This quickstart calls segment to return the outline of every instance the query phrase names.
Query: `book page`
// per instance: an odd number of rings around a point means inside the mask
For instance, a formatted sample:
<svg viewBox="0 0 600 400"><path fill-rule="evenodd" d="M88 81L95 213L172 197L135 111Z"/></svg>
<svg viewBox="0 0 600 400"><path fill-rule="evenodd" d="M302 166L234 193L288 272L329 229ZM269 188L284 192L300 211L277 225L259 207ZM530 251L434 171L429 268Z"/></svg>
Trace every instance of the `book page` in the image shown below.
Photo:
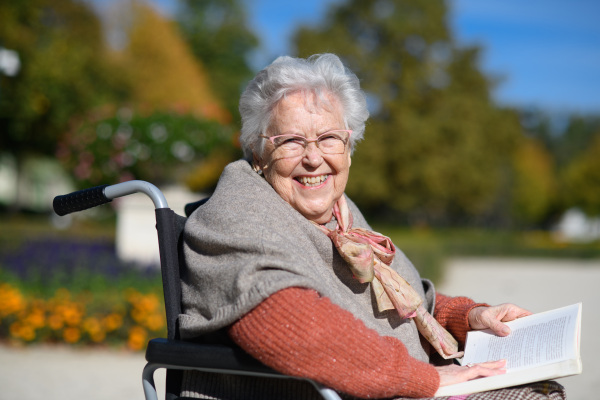
<svg viewBox="0 0 600 400"><path fill-rule="evenodd" d="M468 333L467 343L462 364L473 363L503 359L507 359L507 371L543 365L577 357L578 351L579 304L574 305L526 317L507 323L512 332L508 337L498 337L490 331L473 331Z"/></svg>
<svg viewBox="0 0 600 400"><path fill-rule="evenodd" d="M473 363L503 359L507 359L507 370L505 374L476 379L438 388L436 397L474 393L533 382L579 374L582 370L580 352L581 302L574 305L526 317L506 323L513 330L508 337L498 337L490 331L469 331L462 364Z"/></svg>

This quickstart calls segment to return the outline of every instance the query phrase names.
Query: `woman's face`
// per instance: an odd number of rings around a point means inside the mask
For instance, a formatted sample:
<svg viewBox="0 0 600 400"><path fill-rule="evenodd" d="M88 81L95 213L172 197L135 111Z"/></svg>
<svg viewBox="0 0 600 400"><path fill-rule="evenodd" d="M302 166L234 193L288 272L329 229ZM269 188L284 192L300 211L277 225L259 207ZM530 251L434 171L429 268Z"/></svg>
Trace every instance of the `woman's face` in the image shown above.
<svg viewBox="0 0 600 400"><path fill-rule="evenodd" d="M333 206L342 195L346 187L351 161L348 146L344 154L324 154L317 148L316 143L309 143L302 155L290 158L284 158L275 150L271 142L266 141L262 159L255 156L255 162L263 171L265 178L279 195L306 218L321 224L327 223L331 219ZM267 136L287 134L302 135L308 139L314 139L320 134L333 130L345 129L340 105L333 96L328 96L329 102L320 101L317 105L315 95L298 92L282 99L275 108Z"/></svg>

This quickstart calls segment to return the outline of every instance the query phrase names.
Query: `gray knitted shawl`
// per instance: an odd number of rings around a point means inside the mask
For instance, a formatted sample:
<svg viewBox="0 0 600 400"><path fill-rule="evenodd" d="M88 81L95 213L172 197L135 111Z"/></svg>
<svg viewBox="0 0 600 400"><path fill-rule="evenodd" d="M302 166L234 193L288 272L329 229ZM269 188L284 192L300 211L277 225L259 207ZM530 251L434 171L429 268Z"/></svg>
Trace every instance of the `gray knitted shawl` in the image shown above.
<svg viewBox="0 0 600 400"><path fill-rule="evenodd" d="M362 284L354 279L346 263L339 255L328 237L280 197L267 182L253 170L247 161L239 160L226 167L210 200L194 212L188 219L184 233L184 251L187 268L182 274L182 294L183 314L179 316L180 332L183 339L192 338L230 325L277 291L290 287L302 287L312 289L349 312L382 335L396 337L405 344L411 356L424 361L428 360L428 352L421 344L416 326L412 320L401 320L395 310L378 312L368 283ZM400 273L423 298L425 307L432 313L435 293L430 281L422 280L414 267L398 249L392 267ZM371 229L354 203L348 201L356 227ZM335 226L335 220L330 225Z"/></svg>

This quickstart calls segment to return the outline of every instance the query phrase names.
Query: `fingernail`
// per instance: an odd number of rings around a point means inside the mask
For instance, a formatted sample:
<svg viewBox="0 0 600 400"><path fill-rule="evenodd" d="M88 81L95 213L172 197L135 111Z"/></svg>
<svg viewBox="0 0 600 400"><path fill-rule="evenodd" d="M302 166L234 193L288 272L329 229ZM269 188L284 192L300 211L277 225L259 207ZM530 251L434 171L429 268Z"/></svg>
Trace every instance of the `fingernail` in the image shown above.
<svg viewBox="0 0 600 400"><path fill-rule="evenodd" d="M502 328L502 332L507 335L511 333L509 332L511 332L509 327L505 326Z"/></svg>

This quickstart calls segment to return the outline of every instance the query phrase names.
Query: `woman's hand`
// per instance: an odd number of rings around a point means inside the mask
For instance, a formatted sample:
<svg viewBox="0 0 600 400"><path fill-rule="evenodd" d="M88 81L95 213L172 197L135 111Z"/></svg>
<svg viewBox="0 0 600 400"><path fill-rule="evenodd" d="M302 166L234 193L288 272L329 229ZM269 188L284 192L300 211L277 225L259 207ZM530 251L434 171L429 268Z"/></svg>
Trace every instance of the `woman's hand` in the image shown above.
<svg viewBox="0 0 600 400"><path fill-rule="evenodd" d="M485 362L466 366L452 365L435 367L440 377L440 387L467 381L478 378L504 374L505 372L506 360L498 360L500 361Z"/></svg>
<svg viewBox="0 0 600 400"><path fill-rule="evenodd" d="M503 323L532 314L532 313L513 304L506 303L497 306L487 307L475 307L469 312L468 319L471 328L475 330L490 329L496 334L500 336L507 336L510 332L510 328Z"/></svg>

